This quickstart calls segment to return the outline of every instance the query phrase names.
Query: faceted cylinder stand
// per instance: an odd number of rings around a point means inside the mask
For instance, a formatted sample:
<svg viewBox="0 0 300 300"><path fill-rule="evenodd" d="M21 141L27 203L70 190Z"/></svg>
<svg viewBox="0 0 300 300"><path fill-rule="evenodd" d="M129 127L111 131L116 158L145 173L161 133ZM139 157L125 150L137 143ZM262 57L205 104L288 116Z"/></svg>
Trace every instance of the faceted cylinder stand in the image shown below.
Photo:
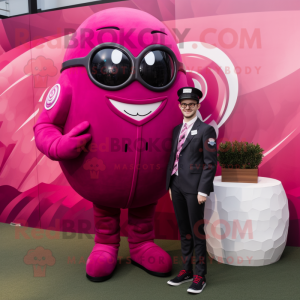
<svg viewBox="0 0 300 300"><path fill-rule="evenodd" d="M271 178L263 177L258 177L258 183L221 182L221 176L216 176L214 180L214 192L207 197L204 216L207 250L210 256L219 262L237 266L259 266L271 264L279 260L286 245L289 222L289 218L288 201L282 185L280 181Z"/></svg>

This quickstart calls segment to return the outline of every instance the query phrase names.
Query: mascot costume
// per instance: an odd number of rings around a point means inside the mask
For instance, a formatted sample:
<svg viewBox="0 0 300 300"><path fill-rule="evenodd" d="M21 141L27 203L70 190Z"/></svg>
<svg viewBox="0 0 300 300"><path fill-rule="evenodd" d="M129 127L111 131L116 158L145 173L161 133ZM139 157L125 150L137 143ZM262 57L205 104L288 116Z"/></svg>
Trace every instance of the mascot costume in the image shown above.
<svg viewBox="0 0 300 300"><path fill-rule="evenodd" d="M132 263L154 276L169 276L172 268L172 260L169 254L154 243L154 218L157 201L165 194L165 178L171 147L172 130L182 119L178 104L177 89L187 85L186 72L176 43L171 33L165 25L150 14L136 9L126 8L111 8L99 12L91 16L80 25L70 41L64 57L59 79L46 96L44 108L34 127L34 131L37 148L49 158L58 161L66 178L74 190L83 197L93 203L95 228L95 244L86 263L86 276L92 281L103 281L111 277L117 265L117 258L120 241L120 209L128 208L128 241Z"/></svg>

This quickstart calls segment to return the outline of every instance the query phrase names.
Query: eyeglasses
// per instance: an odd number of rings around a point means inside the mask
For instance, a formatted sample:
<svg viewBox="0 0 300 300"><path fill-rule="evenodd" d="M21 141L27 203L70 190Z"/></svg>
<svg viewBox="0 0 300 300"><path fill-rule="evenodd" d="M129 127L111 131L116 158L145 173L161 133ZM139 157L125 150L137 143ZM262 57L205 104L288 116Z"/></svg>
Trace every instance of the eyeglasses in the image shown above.
<svg viewBox="0 0 300 300"><path fill-rule="evenodd" d="M189 107L192 108L196 108L194 107L198 104L194 103L187 104L185 103L180 103L181 107L184 108Z"/></svg>
<svg viewBox="0 0 300 300"><path fill-rule="evenodd" d="M85 66L89 77L94 84L106 90L118 90L125 87L135 80L139 82L148 89L155 91L163 91L167 89L172 85L176 78L178 71L186 72L184 64L178 61L176 56L172 50L166 46L157 44L149 46L142 50L136 58L125 46L109 42L100 44L93 48L87 56L73 59L63 62L61 72L68 68L76 66Z"/></svg>

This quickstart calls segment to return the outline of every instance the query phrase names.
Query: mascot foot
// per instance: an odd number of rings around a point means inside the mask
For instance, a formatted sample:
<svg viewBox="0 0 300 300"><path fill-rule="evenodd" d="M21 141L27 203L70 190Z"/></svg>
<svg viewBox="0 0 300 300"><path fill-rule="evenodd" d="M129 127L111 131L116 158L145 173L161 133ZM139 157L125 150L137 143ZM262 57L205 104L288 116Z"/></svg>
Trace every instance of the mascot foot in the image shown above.
<svg viewBox="0 0 300 300"><path fill-rule="evenodd" d="M107 280L112 276L115 269L116 269L117 261L118 247L110 245L102 244L95 244L95 245L87 261L86 266L86 275L88 279L94 282L101 282Z"/></svg>
<svg viewBox="0 0 300 300"><path fill-rule="evenodd" d="M172 265L172 260L169 254L166 252L153 242L148 241L137 245L130 245L130 252L132 264L139 267L148 273L155 276L162 277L166 277L171 275Z"/></svg>

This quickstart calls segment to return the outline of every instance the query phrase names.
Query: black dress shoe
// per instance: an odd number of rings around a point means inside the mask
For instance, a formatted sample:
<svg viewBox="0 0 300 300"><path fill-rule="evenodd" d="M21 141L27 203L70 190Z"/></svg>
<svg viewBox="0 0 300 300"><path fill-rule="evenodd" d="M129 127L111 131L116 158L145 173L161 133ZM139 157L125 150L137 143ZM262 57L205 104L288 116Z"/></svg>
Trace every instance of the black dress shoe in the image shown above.
<svg viewBox="0 0 300 300"><path fill-rule="evenodd" d="M188 282L193 280L193 272L191 271L181 270L177 276L173 279L168 281L167 283L170 285L175 286L177 286L183 283Z"/></svg>
<svg viewBox="0 0 300 300"><path fill-rule="evenodd" d="M187 292L192 293L199 293L203 291L203 290L206 285L206 281L205 277L203 277L199 275L194 275L193 283L191 285L187 290Z"/></svg>

